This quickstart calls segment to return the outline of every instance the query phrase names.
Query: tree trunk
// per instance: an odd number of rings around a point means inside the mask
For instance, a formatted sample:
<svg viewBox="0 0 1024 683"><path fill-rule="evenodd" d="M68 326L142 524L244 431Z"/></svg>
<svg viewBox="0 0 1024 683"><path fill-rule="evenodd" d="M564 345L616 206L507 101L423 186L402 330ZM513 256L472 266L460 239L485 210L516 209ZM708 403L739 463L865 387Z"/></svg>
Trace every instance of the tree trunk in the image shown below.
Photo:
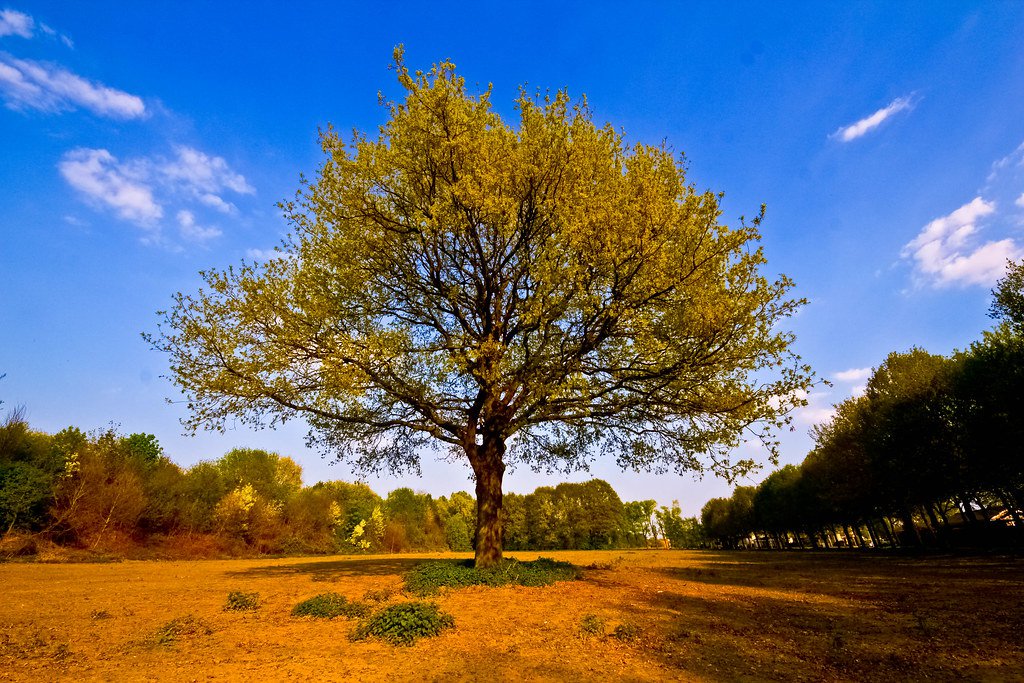
<svg viewBox="0 0 1024 683"><path fill-rule="evenodd" d="M878 549L881 545L879 538L874 528L870 519L866 519L864 525L867 531L872 543L872 547Z"/></svg>
<svg viewBox="0 0 1024 683"><path fill-rule="evenodd" d="M910 507L905 507L901 512L903 527L903 534L906 539L905 545L914 544L919 547L923 545L923 541L917 527Z"/></svg>
<svg viewBox="0 0 1024 683"><path fill-rule="evenodd" d="M502 483L505 466L503 459L505 448L504 440L497 436L485 437L483 445L476 447L475 457L470 457L476 481L477 523L476 535L475 564L476 568L485 568L493 566L502 559L502 526L500 516L503 498Z"/></svg>

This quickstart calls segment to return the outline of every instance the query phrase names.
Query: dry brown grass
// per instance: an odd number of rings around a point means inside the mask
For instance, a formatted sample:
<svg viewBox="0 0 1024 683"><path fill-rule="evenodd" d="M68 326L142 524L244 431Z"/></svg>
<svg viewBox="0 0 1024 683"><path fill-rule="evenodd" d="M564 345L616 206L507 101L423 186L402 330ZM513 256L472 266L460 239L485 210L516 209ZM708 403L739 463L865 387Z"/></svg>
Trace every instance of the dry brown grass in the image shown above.
<svg viewBox="0 0 1024 683"><path fill-rule="evenodd" d="M209 678L344 680L682 680L739 681L1024 680L1024 561L1004 558L918 558L841 554L612 551L544 553L586 567L583 580L541 588L473 588L442 594L436 601L456 618L455 631L399 649L377 642L348 642L354 620L310 620L290 616L295 603L328 589L359 601L371 590L390 603L401 599L401 573L431 555L68 564L12 563L0 565L0 680L193 680ZM260 608L252 613L223 610L229 591L259 592ZM171 622L203 624L154 646ZM513 553L519 559L534 559L537 553Z"/></svg>

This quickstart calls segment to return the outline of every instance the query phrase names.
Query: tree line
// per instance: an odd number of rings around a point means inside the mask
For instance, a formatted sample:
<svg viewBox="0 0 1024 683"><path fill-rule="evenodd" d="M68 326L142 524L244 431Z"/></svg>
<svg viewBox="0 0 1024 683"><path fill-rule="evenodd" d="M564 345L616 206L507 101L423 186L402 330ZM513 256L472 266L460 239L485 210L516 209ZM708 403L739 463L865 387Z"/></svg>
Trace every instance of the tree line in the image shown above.
<svg viewBox="0 0 1024 683"><path fill-rule="evenodd" d="M918 348L890 354L869 379L864 393L838 404L833 419L811 430L815 445L799 466L789 465L775 471L756 487L738 486L730 498L711 499L700 514L706 534L717 546L816 547L991 545L1020 544L1024 537L1024 456L1024 263L1010 264L1007 274L997 285L990 314L1001 322L966 349L943 357Z"/></svg>
<svg viewBox="0 0 1024 683"><path fill-rule="evenodd" d="M43 541L77 549L130 554L142 550L174 556L268 553L301 554L431 550L472 551L475 542L476 500L463 490L440 498L401 487L382 497L365 484L331 480L303 487L301 467L289 457L257 449L237 448L217 459L182 468L166 456L154 435L138 433L123 435L112 429L89 434L72 426L55 434L33 431L16 410L0 426L0 550L29 553ZM507 493L503 510L506 548L515 549L583 549L644 547L666 537L676 547L694 547L702 541L695 518L683 520L678 505L658 507L654 500L623 502L607 481L595 480L542 487L527 495Z"/></svg>

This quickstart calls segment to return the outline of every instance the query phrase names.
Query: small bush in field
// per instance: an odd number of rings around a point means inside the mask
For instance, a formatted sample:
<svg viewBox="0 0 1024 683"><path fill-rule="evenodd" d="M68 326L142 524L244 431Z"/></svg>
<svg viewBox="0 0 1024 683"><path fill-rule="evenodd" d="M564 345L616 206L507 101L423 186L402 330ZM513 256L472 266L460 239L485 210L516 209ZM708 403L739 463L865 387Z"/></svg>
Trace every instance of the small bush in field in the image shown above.
<svg viewBox="0 0 1024 683"><path fill-rule="evenodd" d="M364 594L363 599L364 601L376 603L388 602L394 596L394 591L389 588L379 590L369 590Z"/></svg>
<svg viewBox="0 0 1024 683"><path fill-rule="evenodd" d="M624 642L632 642L638 640L640 633L640 629L636 625L628 623L623 623L616 626L613 630L610 636Z"/></svg>
<svg viewBox="0 0 1024 683"><path fill-rule="evenodd" d="M573 564L542 558L528 562L522 562L512 558L506 558L494 566L486 569L475 569L472 560L423 562L405 576L405 586L408 591L419 596L435 595L443 588L459 588L476 585L495 586L515 585L530 586L546 586L562 580L574 580L580 578L580 572Z"/></svg>
<svg viewBox="0 0 1024 683"><path fill-rule="evenodd" d="M351 636L353 640L361 640L372 636L377 637L393 645L410 646L419 638L436 636L446 630L455 628L453 615L441 611L435 603L419 601L398 604L385 608L358 626Z"/></svg>
<svg viewBox="0 0 1024 683"><path fill-rule="evenodd" d="M348 617L363 617L369 612L369 608L366 604L359 602L349 602L345 596L335 593L324 593L305 600L296 605L292 611L292 616L307 616L321 618L333 618L341 616Z"/></svg>
<svg viewBox="0 0 1024 683"><path fill-rule="evenodd" d="M181 638L211 635L213 631L207 623L191 614L173 619L155 631L148 640L148 644L165 646L171 645Z"/></svg>
<svg viewBox="0 0 1024 683"><path fill-rule="evenodd" d="M581 619L580 626L581 632L588 635L604 635L605 624L603 619L594 614L587 614Z"/></svg>
<svg viewBox="0 0 1024 683"><path fill-rule="evenodd" d="M224 611L253 611L259 608L259 593L245 593L238 591L233 591L228 594L227 601L224 607Z"/></svg>

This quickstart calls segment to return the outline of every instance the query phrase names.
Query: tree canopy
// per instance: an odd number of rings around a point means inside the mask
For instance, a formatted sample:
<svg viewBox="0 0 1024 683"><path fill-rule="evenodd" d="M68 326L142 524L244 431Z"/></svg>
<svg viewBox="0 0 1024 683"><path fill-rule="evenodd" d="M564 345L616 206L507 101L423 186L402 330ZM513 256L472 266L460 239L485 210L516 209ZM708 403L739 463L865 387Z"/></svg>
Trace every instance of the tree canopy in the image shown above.
<svg viewBox="0 0 1024 683"><path fill-rule="evenodd" d="M749 459L733 460L729 453L744 437L758 438L774 450L774 434L812 381L810 371L791 351L793 337L781 325L803 302L788 297L789 278L767 279L758 230L762 214L733 228L720 223L719 194L698 191L687 182L685 164L665 146L630 145L609 125L597 126L585 101L572 102L566 92L517 98L518 127L509 126L491 107L491 90L471 95L451 62L441 62L425 73L406 69L398 48L395 69L406 99L385 104L389 118L374 138L358 132L347 143L331 128L320 135L326 161L283 210L294 228L277 259L203 272L206 286L194 294L178 294L152 343L169 354L173 379L189 398L188 428L222 428L229 418L263 426L298 417L309 421L309 442L363 470L417 468L424 448L444 446L467 458L476 478L478 564L491 564L501 557L501 476L511 460L549 471L585 467L594 456L610 455L626 468L742 474L755 464Z"/></svg>

